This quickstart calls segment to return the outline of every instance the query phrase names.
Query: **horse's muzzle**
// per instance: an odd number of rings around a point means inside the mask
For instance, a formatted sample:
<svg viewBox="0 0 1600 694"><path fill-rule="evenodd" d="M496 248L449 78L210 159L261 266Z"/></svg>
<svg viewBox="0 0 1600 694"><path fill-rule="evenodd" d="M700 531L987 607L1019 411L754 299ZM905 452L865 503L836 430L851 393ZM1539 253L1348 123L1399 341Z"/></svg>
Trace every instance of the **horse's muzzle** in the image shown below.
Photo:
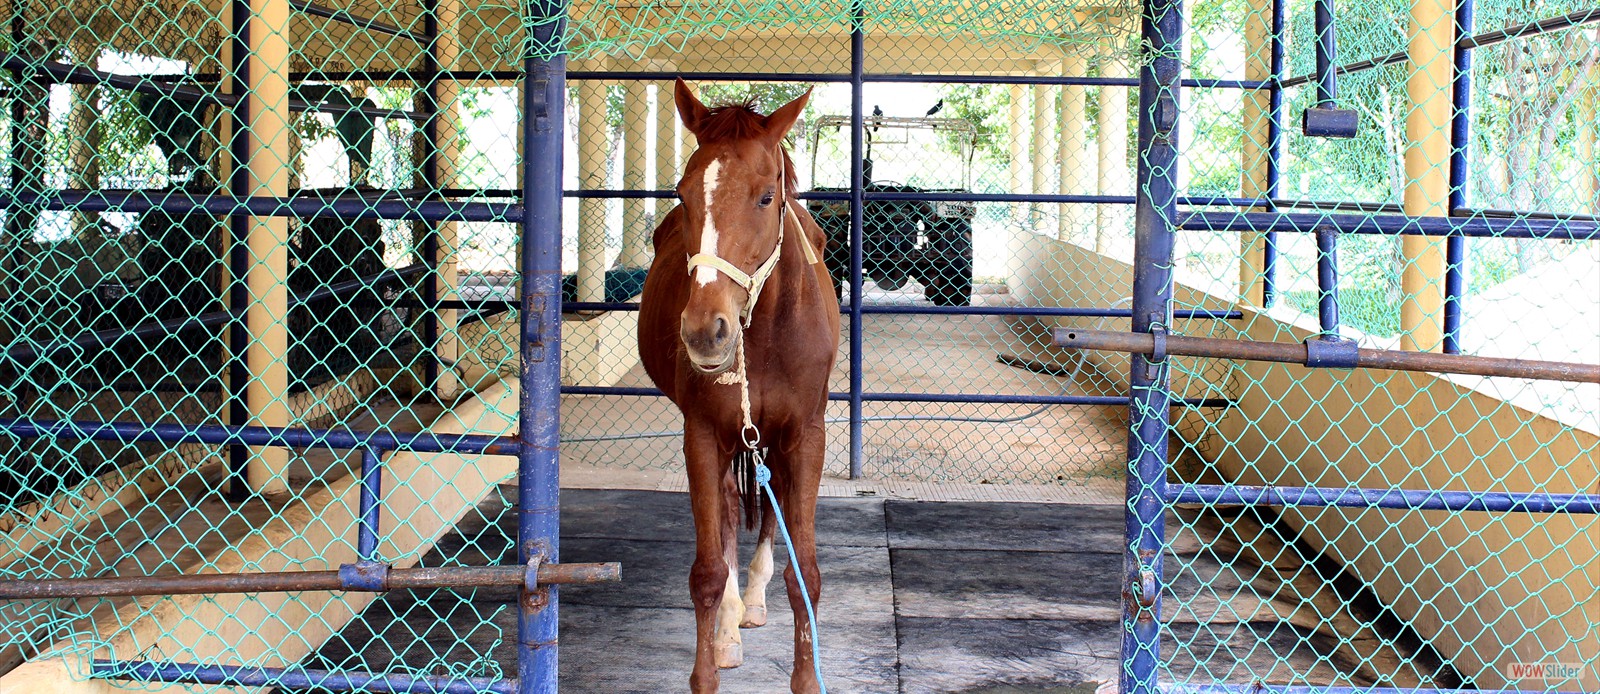
<svg viewBox="0 0 1600 694"><path fill-rule="evenodd" d="M681 338L691 365L698 371L705 374L717 374L727 371L735 365L739 341L742 337L740 326L734 319L718 315L698 325L686 320L682 323Z"/></svg>

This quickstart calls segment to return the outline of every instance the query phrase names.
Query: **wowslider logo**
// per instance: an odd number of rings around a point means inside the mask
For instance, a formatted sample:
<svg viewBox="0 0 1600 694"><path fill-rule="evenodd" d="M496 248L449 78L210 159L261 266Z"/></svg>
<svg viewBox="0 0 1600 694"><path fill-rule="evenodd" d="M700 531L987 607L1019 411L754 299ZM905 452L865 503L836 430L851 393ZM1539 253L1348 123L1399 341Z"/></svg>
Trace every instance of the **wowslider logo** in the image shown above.
<svg viewBox="0 0 1600 694"><path fill-rule="evenodd" d="M1554 662L1535 662L1531 663L1512 663L1508 665L1507 680L1563 680L1576 679L1582 676L1584 670L1582 665L1578 664Z"/></svg>

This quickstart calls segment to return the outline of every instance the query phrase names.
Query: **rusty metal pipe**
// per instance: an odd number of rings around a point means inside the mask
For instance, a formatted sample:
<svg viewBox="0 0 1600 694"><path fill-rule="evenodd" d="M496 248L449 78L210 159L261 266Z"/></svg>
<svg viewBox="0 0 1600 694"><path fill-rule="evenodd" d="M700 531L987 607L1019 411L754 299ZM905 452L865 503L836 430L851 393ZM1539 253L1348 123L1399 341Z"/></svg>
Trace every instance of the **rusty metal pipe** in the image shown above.
<svg viewBox="0 0 1600 694"><path fill-rule="evenodd" d="M161 576L127 576L96 578L0 579L0 600L13 600L158 595L361 590L352 586L345 573L337 570ZM528 568L520 566L414 568L390 569L378 564L383 579L368 589L376 592L406 589L504 587L523 586ZM537 569L538 584L581 584L620 581L620 563L589 563L585 564L542 564Z"/></svg>
<svg viewBox="0 0 1600 694"><path fill-rule="evenodd" d="M1360 348L1358 354L1356 368L1432 372L1590 383L1600 383L1600 365L1408 351ZM1167 354L1173 355L1287 363L1307 365L1307 347L1303 344L1179 336L1171 334L1165 338ZM1053 331L1055 346L1071 349L1083 349L1148 354L1155 348L1152 334L1058 328Z"/></svg>

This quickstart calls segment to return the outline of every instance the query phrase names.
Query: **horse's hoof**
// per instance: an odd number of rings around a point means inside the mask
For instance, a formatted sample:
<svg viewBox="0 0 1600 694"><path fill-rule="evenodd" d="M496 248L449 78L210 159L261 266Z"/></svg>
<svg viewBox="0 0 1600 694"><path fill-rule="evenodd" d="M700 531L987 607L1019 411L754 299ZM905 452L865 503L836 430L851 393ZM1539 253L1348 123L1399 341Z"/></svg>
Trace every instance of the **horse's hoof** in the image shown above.
<svg viewBox="0 0 1600 694"><path fill-rule="evenodd" d="M740 626L742 628L754 628L764 626L767 622L767 610L765 606L747 605L745 609L744 616Z"/></svg>
<svg viewBox="0 0 1600 694"><path fill-rule="evenodd" d="M726 669L736 668L742 665L743 661L742 643L719 644L715 646L715 656L716 664L719 668Z"/></svg>

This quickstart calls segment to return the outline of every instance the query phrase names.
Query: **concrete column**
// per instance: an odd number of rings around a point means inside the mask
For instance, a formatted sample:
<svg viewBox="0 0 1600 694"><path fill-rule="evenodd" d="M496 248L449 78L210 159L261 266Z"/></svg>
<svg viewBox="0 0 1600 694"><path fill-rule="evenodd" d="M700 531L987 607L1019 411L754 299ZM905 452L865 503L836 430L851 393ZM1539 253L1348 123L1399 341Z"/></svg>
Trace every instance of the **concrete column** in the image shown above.
<svg viewBox="0 0 1600 694"><path fill-rule="evenodd" d="M632 190L644 189L647 185L648 134L651 123L648 84L638 81L630 81L625 86L623 121L624 126L623 143L623 187ZM644 199L624 199L623 203L623 233L620 266L626 268L648 267L650 256L650 228L646 211L651 201Z"/></svg>
<svg viewBox="0 0 1600 694"><path fill-rule="evenodd" d="M1053 167L1048 164L1053 154L1057 154L1056 137L1053 126L1057 118L1057 87L1045 85L1033 85L1032 90L1033 119L1031 132L1032 150L1032 194L1047 194L1051 192L1050 177ZM1045 205L1033 204L1028 206L1030 213L1030 228L1036 232L1043 226ZM1059 66L1052 64L1040 74L1052 74L1059 71Z"/></svg>
<svg viewBox="0 0 1600 694"><path fill-rule="evenodd" d="M579 103L579 124L577 135L579 188L587 190L606 188L606 161L608 142L606 83L596 80L585 80L578 83ZM577 302L598 302L604 300L606 241L606 201L597 199L580 199L578 215L578 239Z"/></svg>
<svg viewBox="0 0 1600 694"><path fill-rule="evenodd" d="M244 322L252 340L245 350L251 379L245 388L251 412L251 426L285 426L289 424L288 315L289 224L286 217L251 218L247 239L251 260L245 279L250 298ZM244 98L249 112L247 144L250 155L246 163L252 196L287 196L289 187L291 130L288 103L290 60L290 4L288 0L250 0L252 15L249 24L248 90ZM269 447L254 451L247 468L248 485L260 492L286 491L289 456L283 448Z"/></svg>
<svg viewBox="0 0 1600 694"><path fill-rule="evenodd" d="M1268 89L1244 91L1241 116L1243 137L1241 163L1242 176L1241 190L1243 197L1265 197L1268 193L1267 171L1270 152L1270 93ZM1272 3L1268 0L1251 0L1247 10L1244 29L1245 79L1264 80L1271 77L1271 37ZM1244 232L1240 234L1239 299L1245 306L1260 307L1264 304L1266 234L1258 232Z"/></svg>
<svg viewBox="0 0 1600 694"><path fill-rule="evenodd" d="M1089 181L1095 171L1087 145L1086 88L1080 85L1069 85L1061 87L1061 101L1059 115L1058 158L1058 193L1063 195L1087 193L1093 188ZM1060 207L1057 236L1059 241L1070 242L1088 223L1087 206L1063 203ZM1087 74L1087 61L1081 53L1071 51L1062 61L1060 75L1065 76L1081 76Z"/></svg>
<svg viewBox="0 0 1600 694"><path fill-rule="evenodd" d="M1008 193L1021 194L1028 192L1028 125L1027 114L1029 91L1026 85L1009 85L1008 140ZM1026 224L1027 220L1026 215L1027 205L1011 205L1012 219L1019 225Z"/></svg>
<svg viewBox="0 0 1600 694"><path fill-rule="evenodd" d="M453 80L440 80L437 91L436 158L437 185L441 188L459 188L457 162L462 160L466 135L462 126L460 110L463 85ZM458 335L459 313L451 308L437 311L438 338L434 348L439 362L434 393L441 399L452 398L459 392L461 385L457 371L449 365L457 363L460 351ZM459 275L460 224L453 222L437 224L437 271L434 278L436 297L445 301L458 299ZM441 70L449 70L459 66L461 51L460 30L461 0L436 0L438 24L438 65Z"/></svg>
<svg viewBox="0 0 1600 694"><path fill-rule="evenodd" d="M657 190L670 190L675 187L680 177L677 143L678 128L675 104L673 97L673 84L669 82L660 82L655 87L655 186ZM677 203L671 197L656 200L655 211L655 224L659 224Z"/></svg>
<svg viewBox="0 0 1600 694"><path fill-rule="evenodd" d="M1128 105L1129 87L1100 86L1098 96L1097 141L1098 163L1098 195L1128 195L1132 193L1128 156ZM1095 248L1097 253L1110 253L1115 242L1121 242L1126 221L1132 208L1128 205L1101 204L1096 207L1097 227ZM1114 55L1103 55L1099 74L1103 77L1121 78L1129 75L1128 67Z"/></svg>
<svg viewBox="0 0 1600 694"><path fill-rule="evenodd" d="M76 189L97 189L100 179L98 154L101 137L98 121L98 86L89 84L73 84L71 90L68 125L70 170L71 178L69 186ZM74 38L70 45L71 60L81 66L96 69L100 50L98 43ZM75 236L98 232L98 212L75 212L71 217Z"/></svg>
<svg viewBox="0 0 1600 694"><path fill-rule="evenodd" d="M1403 192L1404 212L1412 216L1446 216L1448 212L1452 51L1454 41L1453 0L1412 0L1408 36L1409 66L1407 89L1410 105L1406 121L1408 148L1404 157L1408 181ZM1406 235L1402 241L1402 251L1406 264L1403 271L1400 324L1402 349L1437 352L1442 348L1445 259L1445 239Z"/></svg>

